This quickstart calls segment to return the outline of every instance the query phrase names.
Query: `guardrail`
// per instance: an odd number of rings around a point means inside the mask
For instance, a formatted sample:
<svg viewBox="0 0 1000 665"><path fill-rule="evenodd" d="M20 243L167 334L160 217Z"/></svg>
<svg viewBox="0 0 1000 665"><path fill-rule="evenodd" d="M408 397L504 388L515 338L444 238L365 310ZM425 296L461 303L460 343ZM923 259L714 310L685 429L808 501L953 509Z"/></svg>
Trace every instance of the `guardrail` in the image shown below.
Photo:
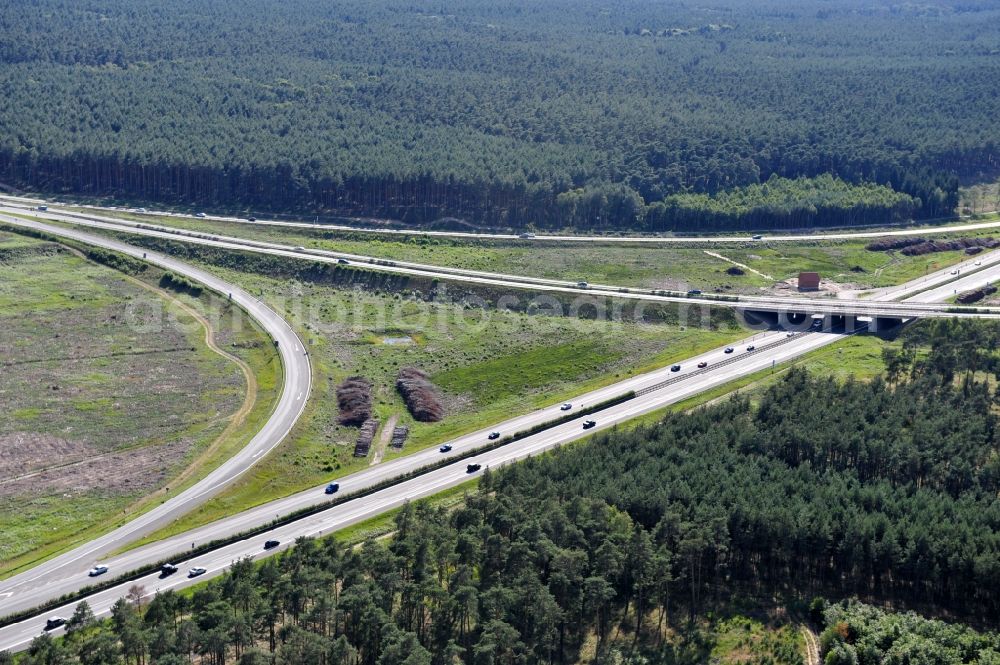
<svg viewBox="0 0 1000 665"><path fill-rule="evenodd" d="M796 312L808 311L835 315L858 316L864 315L917 317L922 316L939 316L951 314L1000 316L1000 309L977 307L960 308L929 304L903 303L891 301L839 301L835 300L750 297L718 293L698 293L658 289L633 288L594 284L583 287L567 281L490 273L479 273L458 268L410 263L327 250L302 249L302 259L350 260L358 264L388 268L403 268L438 278L467 278L501 280L514 288L543 288L585 292L605 296L644 297L665 298L677 302L754 309ZM121 232L152 232L176 237L182 241L186 238L212 242L224 242L250 249L296 251L293 247L283 245L172 227L125 220L109 221L103 223L119 227ZM60 212L65 216L92 222L96 221L83 214L70 212Z"/></svg>
<svg viewBox="0 0 1000 665"><path fill-rule="evenodd" d="M707 373L721 366L729 365L744 359L749 355L753 355L787 344L804 335L812 334L810 332L794 333L794 334L766 344L757 349L756 345L753 351L745 351L722 360L691 372L667 379L658 383L635 391L637 396L645 395L670 386L689 378Z"/></svg>
<svg viewBox="0 0 1000 665"><path fill-rule="evenodd" d="M134 569L127 573L64 595L35 607L0 617L0 628L25 620L66 604L85 599L89 595L110 589L125 583L135 581L155 572L167 563L178 564L223 547L261 535L276 528L287 525L326 511L348 502L360 499L392 486L493 450L557 426L603 410L635 398L638 393L630 391L620 395L499 439L493 442L448 457L397 476L377 482L365 488L341 495L331 500L300 509L261 525L233 535L211 541L200 546Z"/></svg>

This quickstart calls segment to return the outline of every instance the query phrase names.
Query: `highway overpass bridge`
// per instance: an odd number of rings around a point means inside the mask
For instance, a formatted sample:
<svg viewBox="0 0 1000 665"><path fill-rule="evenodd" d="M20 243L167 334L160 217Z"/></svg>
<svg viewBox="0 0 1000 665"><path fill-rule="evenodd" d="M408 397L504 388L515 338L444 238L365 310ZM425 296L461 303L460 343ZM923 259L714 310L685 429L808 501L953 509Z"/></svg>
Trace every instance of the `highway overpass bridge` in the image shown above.
<svg viewBox="0 0 1000 665"><path fill-rule="evenodd" d="M364 269L403 275L413 275L456 282L533 291L619 299L677 303L694 307L726 307L736 310L747 325L753 328L778 327L793 330L823 329L849 331L864 328L874 331L886 331L915 318L942 317L1000 318L1000 308L965 306L942 302L950 293L931 293L945 283L964 281L974 276L1000 281L1000 252L985 256L979 261L984 265L965 272L957 280L952 277L958 271L943 272L934 279L925 278L916 288L926 287L926 295L933 295L936 302L921 302L923 291L914 292L913 286L898 296L907 296L906 302L880 298L876 300L769 296L756 296L643 289L495 273L398 261L320 249L309 249L282 244L138 223L120 219L88 216L79 213L31 212L42 219L124 233L180 240L187 243L336 265L347 264ZM3 221L21 225L25 221L3 215Z"/></svg>
<svg viewBox="0 0 1000 665"><path fill-rule="evenodd" d="M853 300L824 300L804 301L800 299L770 299L758 300L743 298L731 305L747 326L757 329L780 328L792 331L818 330L844 332L866 329L872 332L885 332L890 331L909 321L919 318L1000 318L1000 312L994 308L942 304L902 303Z"/></svg>

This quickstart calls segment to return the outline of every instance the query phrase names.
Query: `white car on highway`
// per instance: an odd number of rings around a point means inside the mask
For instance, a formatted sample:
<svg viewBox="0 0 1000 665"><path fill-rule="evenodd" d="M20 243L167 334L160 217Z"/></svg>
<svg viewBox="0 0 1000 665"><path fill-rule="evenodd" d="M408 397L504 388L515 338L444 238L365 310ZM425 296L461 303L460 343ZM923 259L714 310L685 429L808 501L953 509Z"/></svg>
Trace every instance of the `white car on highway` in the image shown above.
<svg viewBox="0 0 1000 665"><path fill-rule="evenodd" d="M90 577L95 577L101 575L105 573L110 569L105 565L97 565L87 572Z"/></svg>
<svg viewBox="0 0 1000 665"><path fill-rule="evenodd" d="M194 567L189 570L188 575L189 578L197 577L206 573L207 569L203 567Z"/></svg>

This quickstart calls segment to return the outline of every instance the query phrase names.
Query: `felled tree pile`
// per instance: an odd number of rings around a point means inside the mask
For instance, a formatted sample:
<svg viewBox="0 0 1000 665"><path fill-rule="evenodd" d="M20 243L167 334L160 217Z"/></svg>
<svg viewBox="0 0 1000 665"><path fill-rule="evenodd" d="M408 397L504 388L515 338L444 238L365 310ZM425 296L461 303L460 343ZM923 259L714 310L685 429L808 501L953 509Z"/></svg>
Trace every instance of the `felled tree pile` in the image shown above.
<svg viewBox="0 0 1000 665"><path fill-rule="evenodd" d="M339 413L339 424L350 426L360 426L371 417L372 407L371 383L366 378L359 376L352 376L345 380L336 390Z"/></svg>
<svg viewBox="0 0 1000 665"><path fill-rule="evenodd" d="M885 238L874 241L866 246L869 251L883 251L900 250L904 256L917 256L947 251L968 250L972 248L994 248L1000 245L1000 241L994 238L962 238L947 240L928 240L924 238L916 237L912 238Z"/></svg>
<svg viewBox="0 0 1000 665"><path fill-rule="evenodd" d="M370 418L363 423L360 429L354 453L354 457L366 457L370 450L370 448L378 427L378 420L374 418Z"/></svg>
<svg viewBox="0 0 1000 665"><path fill-rule="evenodd" d="M396 426L393 431L390 445L395 449L402 449L408 436L409 430L408 426Z"/></svg>
<svg viewBox="0 0 1000 665"><path fill-rule="evenodd" d="M1000 241L993 238L962 238L946 241L942 240L930 241L917 245L913 245L902 250L901 253L907 256L918 256L926 254L948 251L963 250L973 247L982 247L991 249L1000 245Z"/></svg>
<svg viewBox="0 0 1000 665"><path fill-rule="evenodd" d="M438 422L444 417L444 410L438 390L431 382L426 373L417 368L409 367L400 369L395 386L403 398L410 413L415 420L423 422Z"/></svg>
<svg viewBox="0 0 1000 665"><path fill-rule="evenodd" d="M992 285L988 285L981 288L964 292L957 297L956 301L961 304L968 304L976 302L987 296L997 292L997 287Z"/></svg>
<svg viewBox="0 0 1000 665"><path fill-rule="evenodd" d="M922 244L927 242L927 238L915 237L890 237L876 240L867 245L866 249L870 251L888 251L902 249L914 245Z"/></svg>

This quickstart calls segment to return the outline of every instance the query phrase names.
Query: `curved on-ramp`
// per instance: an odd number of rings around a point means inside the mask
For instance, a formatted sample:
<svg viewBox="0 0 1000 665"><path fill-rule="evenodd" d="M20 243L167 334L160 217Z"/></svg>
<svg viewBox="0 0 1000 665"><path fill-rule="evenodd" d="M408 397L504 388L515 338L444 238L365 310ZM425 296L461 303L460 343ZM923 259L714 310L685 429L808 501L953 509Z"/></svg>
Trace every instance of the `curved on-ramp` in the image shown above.
<svg viewBox="0 0 1000 665"><path fill-rule="evenodd" d="M0 214L0 221L10 225L43 232L136 257L202 284L219 293L228 296L262 326L276 343L284 371L282 391L278 402L268 421L243 449L192 486L112 531L6 580L5 584L41 584L61 568L73 565L79 566L82 561L95 561L102 556L160 528L196 507L241 476L283 440L302 413L311 388L311 369L308 354L300 339L283 318L249 293L207 272L166 255L141 249L109 238Z"/></svg>
<svg viewBox="0 0 1000 665"><path fill-rule="evenodd" d="M760 296L720 294L686 294L643 288L629 288L598 284L581 285L570 281L531 277L397 261L319 249L309 249L282 244L199 232L188 232L168 227L144 225L125 220L46 211L32 214L44 219L103 230L176 240L192 244L330 264L355 263L363 269L402 275L413 275L469 284L572 294L578 296L608 296L620 299L678 303L693 306L723 307L787 312L805 309L814 313L878 316L899 316L908 317L927 316L1000 318L1000 311L975 306L966 306L959 310L952 304L932 304L925 302L898 302L882 299L834 299L785 296ZM940 281L951 281L952 269L945 269L923 278L919 289ZM1000 266L1000 250L978 256L976 260L988 267ZM973 258L957 267L965 268L973 263ZM0 203L0 215L5 210Z"/></svg>
<svg viewBox="0 0 1000 665"><path fill-rule="evenodd" d="M651 411L742 376L753 374L831 343L841 336L808 333L789 337L780 333L765 333L751 340L758 350L731 356L721 348L685 361L685 369L675 375L668 367L602 389L613 395L625 389L635 389L638 397L600 412L595 430L581 431L579 420L562 424L487 453L475 454L475 461L494 468L546 450ZM283 550L297 537L326 533L459 483L470 477L458 462L390 486L362 499L354 499L305 519L270 529L267 536L281 540ZM154 543L122 555L115 569L135 568L137 564L159 560L184 548L189 539L236 533L266 522L274 515L326 500L319 487L261 506L163 542ZM234 560L248 556L256 558L266 555L261 546L264 535L242 540L185 561L185 565L198 564L208 569L207 578L222 573ZM112 603L133 583L144 585L148 593L186 586L192 582L180 576L167 579L154 574L87 597L97 614L106 615ZM49 588L25 590L3 603L12 609L31 607L79 587L85 580L79 572L76 578L51 578L39 584ZM339 478L344 490L354 491L388 473L409 470L440 454L432 449L393 461L400 467L367 469L351 477ZM1000 277L1000 263L990 264L981 271L952 280L949 272L942 271L904 286L924 288L947 281L953 289L978 280ZM36 617L0 629L0 648L22 649L42 629ZM559 415L555 405L498 426L503 431L521 430L529 423ZM456 450L483 444L486 429L453 442ZM692 370L703 356L709 362L706 370ZM52 611L70 613L71 604ZM929 291L926 299L937 299L937 294ZM0 586L0 600L7 589Z"/></svg>
<svg viewBox="0 0 1000 665"><path fill-rule="evenodd" d="M421 236L476 240L527 240L563 242L665 244L729 244L760 240L775 242L795 242L821 240L852 240L899 236L905 237L926 234L969 232L1000 227L1000 220L975 221L978 217L996 214L1000 211L994 210L970 215L922 220L912 220L908 228L895 228L859 227L855 229L827 230L821 228L795 233L768 232L764 230L728 235L614 235L496 233L485 231L457 231L410 228L397 228L344 224L296 221L284 221L260 218L252 222L247 218L224 215L203 215L202 220L229 222L253 225L359 233L388 236ZM126 212L164 218L190 218L191 214L166 211L102 206L83 204L74 207L88 210L110 212ZM0 202L33 208L48 202L36 198L6 195L0 195ZM961 222L937 227L931 226L934 222ZM396 220L368 220L393 223ZM346 218L361 222L364 218ZM59 203L52 206L66 206L70 204Z"/></svg>

